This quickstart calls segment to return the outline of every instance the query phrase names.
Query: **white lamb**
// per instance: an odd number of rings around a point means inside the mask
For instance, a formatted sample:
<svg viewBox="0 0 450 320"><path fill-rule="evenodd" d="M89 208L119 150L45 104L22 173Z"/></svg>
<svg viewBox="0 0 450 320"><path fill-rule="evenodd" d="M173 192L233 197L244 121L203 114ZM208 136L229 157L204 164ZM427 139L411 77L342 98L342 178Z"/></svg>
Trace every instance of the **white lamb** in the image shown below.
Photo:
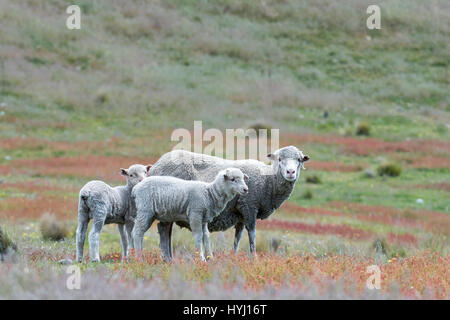
<svg viewBox="0 0 450 320"><path fill-rule="evenodd" d="M121 241L123 252L123 258L126 258L128 248L134 248L131 236L135 216L134 207L131 201L131 192L134 186L148 176L148 171L152 165L145 166L139 164L135 164L126 169L121 169L121 174L126 177L127 184L123 186L112 187L101 181L94 180L87 183L80 191L79 195L78 218L78 227L76 233L76 243L77 249L76 260L82 263L84 244L89 221L93 218L93 225L89 234L89 242L90 260L96 262L100 262L99 249L99 239L100 233L104 224L116 223L121 237Z"/></svg>
<svg viewBox="0 0 450 320"><path fill-rule="evenodd" d="M220 171L212 183L197 181L189 181L167 176L156 176L148 177L133 189L132 194L137 211L134 228L132 234L137 255L142 249L143 234L149 229L155 219L166 222L172 222L181 221L188 224L193 233L195 245L202 260L206 260L203 252L202 241L207 256L212 257L207 224L223 211L228 202L234 198L236 194L244 195L248 193L248 188L245 182L249 179L239 168L229 168Z"/></svg>

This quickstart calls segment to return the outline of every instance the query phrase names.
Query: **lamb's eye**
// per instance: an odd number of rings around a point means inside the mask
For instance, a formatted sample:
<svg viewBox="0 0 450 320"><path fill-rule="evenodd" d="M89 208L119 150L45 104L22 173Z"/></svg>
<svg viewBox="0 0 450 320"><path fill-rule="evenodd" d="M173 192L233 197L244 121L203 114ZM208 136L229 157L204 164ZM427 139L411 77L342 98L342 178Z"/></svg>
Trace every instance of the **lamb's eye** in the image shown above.
<svg viewBox="0 0 450 320"><path fill-rule="evenodd" d="M133 174L130 174L130 177L133 177Z"/></svg>
<svg viewBox="0 0 450 320"><path fill-rule="evenodd" d="M280 162L283 160L280 158L277 160Z"/></svg>
<svg viewBox="0 0 450 320"><path fill-rule="evenodd" d="M235 178L232 178L231 181L234 182L235 182Z"/></svg>

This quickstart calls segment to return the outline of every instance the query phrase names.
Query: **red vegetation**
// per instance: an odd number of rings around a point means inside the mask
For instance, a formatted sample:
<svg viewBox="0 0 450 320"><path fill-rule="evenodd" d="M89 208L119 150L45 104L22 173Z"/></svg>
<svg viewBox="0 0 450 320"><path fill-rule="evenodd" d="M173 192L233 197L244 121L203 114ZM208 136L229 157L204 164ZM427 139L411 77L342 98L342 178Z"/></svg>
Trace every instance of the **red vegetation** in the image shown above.
<svg viewBox="0 0 450 320"><path fill-rule="evenodd" d="M410 234L399 234L389 233L388 236L388 240L392 241L390 242L395 242L403 244L412 244L416 245L417 244L417 240L415 236Z"/></svg>
<svg viewBox="0 0 450 320"><path fill-rule="evenodd" d="M0 184L0 189L14 189L19 190L26 193L39 193L43 191L56 191L77 192L78 189L70 187L53 184L49 184L48 182L42 181L23 181L25 182L6 183Z"/></svg>
<svg viewBox="0 0 450 320"><path fill-rule="evenodd" d="M366 239L371 237L373 235L371 233L364 230L355 228L345 225L337 225L316 223L314 224L310 224L294 221L290 221L274 219L268 220L258 220L258 227L265 229L278 229L289 230L297 232L303 232L317 234L334 235L338 235L346 238L355 239Z"/></svg>
<svg viewBox="0 0 450 320"><path fill-rule="evenodd" d="M100 149L106 149L115 145L119 143L119 139L114 138L106 141L84 141L76 142L54 141L50 141L41 139L33 138L8 138L6 139L0 139L0 148L8 150L21 149L37 149L41 148L51 150L58 150L67 151L78 150L82 150L86 152L93 151Z"/></svg>
<svg viewBox="0 0 450 320"><path fill-rule="evenodd" d="M408 166L412 168L431 168L429 169L436 168L450 168L450 158L439 157L429 156L424 156L422 157L418 157L411 159L407 159Z"/></svg>
<svg viewBox="0 0 450 320"><path fill-rule="evenodd" d="M60 218L66 218L73 219L77 213L77 201L70 197L47 196L41 195L37 195L33 198L8 198L0 201L0 217L3 218L13 219L29 218L36 219L46 212L51 212L55 214Z"/></svg>
<svg viewBox="0 0 450 320"><path fill-rule="evenodd" d="M347 202L340 202L334 201L327 204L328 206L348 212L355 213L357 218L362 220L379 222L387 224L402 225L406 225L419 227L423 227L431 231L446 234L450 234L450 216L447 214L442 212L423 210L400 209L389 207L369 205Z"/></svg>
<svg viewBox="0 0 450 320"><path fill-rule="evenodd" d="M353 172L362 170L361 166L357 165L353 165L335 162L314 160L315 161L308 162L307 165L308 169L322 170L324 171L345 172Z"/></svg>
<svg viewBox="0 0 450 320"><path fill-rule="evenodd" d="M137 163L145 164L157 162L157 158L141 159L128 157L114 156L116 157L98 156L90 156L68 157L50 158L28 159L20 159L13 161L14 167L10 167L12 172L16 171L25 174L58 175L72 176L113 181L124 181L120 174L120 168L126 168L131 165Z"/></svg>
<svg viewBox="0 0 450 320"><path fill-rule="evenodd" d="M292 133L290 134L286 134L281 137L282 145L286 145L290 144L299 145L306 143L315 143L331 145L338 145L342 146L344 151L352 154L363 155L367 155L384 153L407 152L426 154L431 154L435 155L440 154L448 154L450 151L450 142L437 140L417 140L395 141L391 142L385 141L375 138L361 138L338 136L337 135L329 136L309 134L301 135Z"/></svg>
<svg viewBox="0 0 450 320"><path fill-rule="evenodd" d="M433 190L437 190L450 191L450 183L444 182L440 183L426 184L421 185L417 185L414 187L418 188L429 189Z"/></svg>

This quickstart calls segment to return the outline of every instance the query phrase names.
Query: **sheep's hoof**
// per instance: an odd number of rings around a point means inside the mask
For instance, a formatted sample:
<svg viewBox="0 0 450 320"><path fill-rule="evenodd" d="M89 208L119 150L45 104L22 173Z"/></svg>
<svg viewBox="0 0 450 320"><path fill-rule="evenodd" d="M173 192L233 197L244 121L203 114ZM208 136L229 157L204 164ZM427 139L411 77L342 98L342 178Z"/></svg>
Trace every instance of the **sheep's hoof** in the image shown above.
<svg viewBox="0 0 450 320"><path fill-rule="evenodd" d="M74 262L70 259L61 259L63 260L59 260L58 263L62 265L72 265L73 263Z"/></svg>

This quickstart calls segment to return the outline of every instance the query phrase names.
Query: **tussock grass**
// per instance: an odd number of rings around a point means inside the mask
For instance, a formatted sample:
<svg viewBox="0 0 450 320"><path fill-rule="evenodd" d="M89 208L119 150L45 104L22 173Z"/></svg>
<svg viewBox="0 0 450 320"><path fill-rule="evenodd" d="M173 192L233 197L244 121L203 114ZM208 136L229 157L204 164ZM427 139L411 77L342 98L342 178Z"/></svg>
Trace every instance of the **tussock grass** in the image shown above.
<svg viewBox="0 0 450 320"><path fill-rule="evenodd" d="M63 222L59 221L55 215L50 213L46 213L41 217L40 222L40 229L43 239L48 240L58 241L66 239L69 235L69 231L67 227Z"/></svg>

